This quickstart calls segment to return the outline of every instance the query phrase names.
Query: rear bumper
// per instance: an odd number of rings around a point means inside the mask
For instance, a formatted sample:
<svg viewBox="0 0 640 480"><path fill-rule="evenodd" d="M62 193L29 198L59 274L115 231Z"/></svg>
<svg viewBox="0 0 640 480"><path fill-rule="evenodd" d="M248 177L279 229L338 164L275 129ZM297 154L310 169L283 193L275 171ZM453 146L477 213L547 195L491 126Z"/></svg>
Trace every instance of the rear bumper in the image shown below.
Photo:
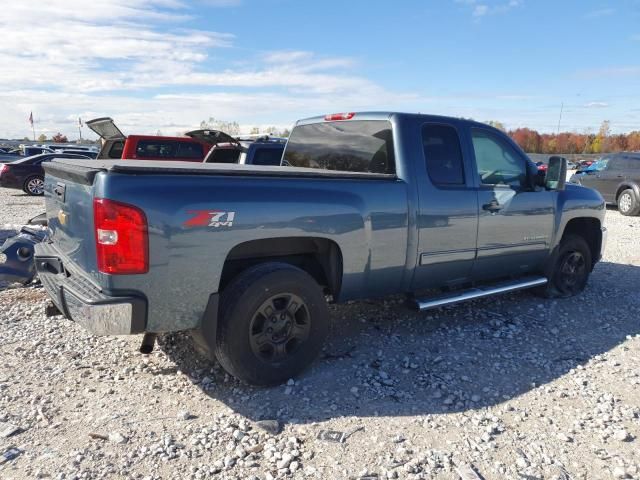
<svg viewBox="0 0 640 480"><path fill-rule="evenodd" d="M0 178L0 187L18 189L22 189L23 183L17 178L11 175L3 174Z"/></svg>
<svg viewBox="0 0 640 480"><path fill-rule="evenodd" d="M114 296L106 294L89 279L70 265L64 263L53 246L47 243L40 243L35 246L35 265L40 279L45 289L58 309L68 318L76 322L95 335L125 335L145 332L147 309L146 299L135 296Z"/></svg>

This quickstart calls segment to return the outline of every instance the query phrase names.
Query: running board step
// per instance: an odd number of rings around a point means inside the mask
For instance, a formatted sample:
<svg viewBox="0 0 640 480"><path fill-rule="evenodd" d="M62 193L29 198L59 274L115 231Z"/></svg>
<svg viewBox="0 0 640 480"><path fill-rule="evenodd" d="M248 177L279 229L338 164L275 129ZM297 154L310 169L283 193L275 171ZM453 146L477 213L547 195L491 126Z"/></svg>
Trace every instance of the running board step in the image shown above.
<svg viewBox="0 0 640 480"><path fill-rule="evenodd" d="M418 309L422 311L465 301L494 295L543 285L548 282L547 278L541 276L539 277L527 277L519 279L515 281L504 282L487 286L473 288L436 297L419 299L415 299Z"/></svg>

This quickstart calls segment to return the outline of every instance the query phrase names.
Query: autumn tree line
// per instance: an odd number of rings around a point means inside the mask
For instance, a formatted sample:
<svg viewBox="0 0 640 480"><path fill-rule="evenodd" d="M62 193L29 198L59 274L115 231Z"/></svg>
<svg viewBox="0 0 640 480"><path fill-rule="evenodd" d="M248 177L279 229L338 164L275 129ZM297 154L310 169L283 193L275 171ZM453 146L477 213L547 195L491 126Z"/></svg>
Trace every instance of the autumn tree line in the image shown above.
<svg viewBox="0 0 640 480"><path fill-rule="evenodd" d="M559 154L589 154L612 153L624 151L640 151L640 131L635 131L625 134L610 134L610 121L604 121L597 133L562 132L557 134L541 133L528 128L520 128L506 132L524 150L528 153ZM490 121L491 125L506 131L500 122Z"/></svg>

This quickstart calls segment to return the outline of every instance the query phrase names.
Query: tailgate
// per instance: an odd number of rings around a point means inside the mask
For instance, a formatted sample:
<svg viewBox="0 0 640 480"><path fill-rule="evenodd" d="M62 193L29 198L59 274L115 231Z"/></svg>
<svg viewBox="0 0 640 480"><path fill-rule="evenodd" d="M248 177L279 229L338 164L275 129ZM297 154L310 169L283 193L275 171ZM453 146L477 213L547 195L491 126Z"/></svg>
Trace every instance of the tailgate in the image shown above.
<svg viewBox="0 0 640 480"><path fill-rule="evenodd" d="M102 169L96 166L96 162L92 160L82 161L75 160L72 164L54 160L43 164L45 172L45 201L50 239L65 260L70 260L78 265L82 270L93 275L97 271L94 233L93 224L93 184L96 176Z"/></svg>

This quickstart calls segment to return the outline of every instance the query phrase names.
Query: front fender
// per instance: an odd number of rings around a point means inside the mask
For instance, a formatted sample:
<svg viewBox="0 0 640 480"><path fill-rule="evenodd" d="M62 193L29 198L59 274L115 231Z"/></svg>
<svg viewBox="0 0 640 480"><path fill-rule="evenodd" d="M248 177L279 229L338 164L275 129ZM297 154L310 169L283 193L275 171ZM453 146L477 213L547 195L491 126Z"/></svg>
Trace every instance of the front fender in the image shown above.
<svg viewBox="0 0 640 480"><path fill-rule="evenodd" d="M598 220L601 228L603 226L606 210L606 204L604 199L600 193L593 189L573 184L567 184L565 189L557 192L557 198L554 234L553 240L551 245L552 251L558 246L563 236L567 226L571 221L580 218L592 218Z"/></svg>

